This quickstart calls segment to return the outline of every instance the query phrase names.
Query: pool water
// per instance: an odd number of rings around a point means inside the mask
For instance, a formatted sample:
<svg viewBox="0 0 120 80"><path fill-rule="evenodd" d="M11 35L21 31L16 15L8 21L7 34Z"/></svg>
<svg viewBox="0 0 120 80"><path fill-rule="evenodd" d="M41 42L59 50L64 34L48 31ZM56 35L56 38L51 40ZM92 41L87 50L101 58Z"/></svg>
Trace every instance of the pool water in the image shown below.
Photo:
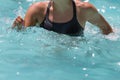
<svg viewBox="0 0 120 80"><path fill-rule="evenodd" d="M98 28L88 23L86 25L85 32L84 30L85 35L86 36L82 38L80 37L72 37L65 35L59 34L36 27L29 28L23 31L18 32L15 30L8 29L12 24L15 18L19 15L23 17L28 7L33 3L40 0L10 0L4 1L6 0L1 0L0 3L0 57L0 80L120 80L120 22L119 24L120 16L120 4L119 6L120 1L119 0L113 1L115 0L89 0L89 2L95 5L98 10L105 18L110 24L114 30L114 33L111 34L106 36L101 34Z"/></svg>

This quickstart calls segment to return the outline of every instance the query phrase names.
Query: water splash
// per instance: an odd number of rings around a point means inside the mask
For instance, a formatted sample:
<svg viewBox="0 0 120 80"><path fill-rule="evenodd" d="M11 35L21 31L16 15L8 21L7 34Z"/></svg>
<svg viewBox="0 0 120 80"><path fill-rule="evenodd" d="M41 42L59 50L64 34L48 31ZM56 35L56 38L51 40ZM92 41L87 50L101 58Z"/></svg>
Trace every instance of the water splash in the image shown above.
<svg viewBox="0 0 120 80"><path fill-rule="evenodd" d="M85 2L89 2L89 0L82 0Z"/></svg>
<svg viewBox="0 0 120 80"><path fill-rule="evenodd" d="M120 29L118 28L113 28L113 33L110 34L106 36L104 36L106 40L107 39L114 41L119 41L120 37Z"/></svg>

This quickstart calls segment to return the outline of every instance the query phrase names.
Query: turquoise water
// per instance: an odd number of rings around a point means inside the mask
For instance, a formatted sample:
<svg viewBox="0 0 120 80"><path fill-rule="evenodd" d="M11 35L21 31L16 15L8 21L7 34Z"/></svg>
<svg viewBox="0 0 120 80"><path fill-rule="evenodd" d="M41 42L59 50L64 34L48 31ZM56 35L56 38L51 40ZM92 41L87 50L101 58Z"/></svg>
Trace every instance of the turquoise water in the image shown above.
<svg viewBox="0 0 120 80"><path fill-rule="evenodd" d="M90 2L96 6L99 11L106 19L114 29L114 33L107 36L102 35L96 27L88 23L86 25L85 32L85 36L84 38L78 37L70 37L65 35L61 35L53 32L50 32L41 28L34 27L32 28L28 28L28 29L24 31L18 32L14 30L8 30L8 29L12 23L16 16L21 15L23 18L26 11L30 4L31 4L36 0L10 0L4 1L6 0L0 0L0 80L120 80L120 26L120 22L119 24L120 16L120 4L119 6L120 1L118 0L114 1L114 0L92 0L88 1Z"/></svg>

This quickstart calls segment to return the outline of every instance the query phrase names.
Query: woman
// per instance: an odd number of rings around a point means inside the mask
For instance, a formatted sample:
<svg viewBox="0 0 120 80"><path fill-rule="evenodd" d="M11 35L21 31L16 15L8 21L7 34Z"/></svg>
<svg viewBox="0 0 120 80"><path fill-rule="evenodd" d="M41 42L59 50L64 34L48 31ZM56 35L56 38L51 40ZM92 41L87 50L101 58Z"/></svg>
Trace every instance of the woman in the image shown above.
<svg viewBox="0 0 120 80"><path fill-rule="evenodd" d="M12 28L18 27L17 28L20 30L22 27L22 25L26 27L32 26L36 26L34 25L39 24L41 28L42 27L48 30L50 30L59 33L70 35L83 35L83 31L85 27L85 24L87 21L93 24L94 25L98 26L102 32L102 33L106 35L112 32L113 32L111 27L108 23L103 17L101 14L99 14L95 7L91 4L86 2L82 2L78 0L75 1L71 0L51 0L47 2L38 2L32 5L28 10L25 16L24 21L19 15L16 19L13 24Z"/></svg>

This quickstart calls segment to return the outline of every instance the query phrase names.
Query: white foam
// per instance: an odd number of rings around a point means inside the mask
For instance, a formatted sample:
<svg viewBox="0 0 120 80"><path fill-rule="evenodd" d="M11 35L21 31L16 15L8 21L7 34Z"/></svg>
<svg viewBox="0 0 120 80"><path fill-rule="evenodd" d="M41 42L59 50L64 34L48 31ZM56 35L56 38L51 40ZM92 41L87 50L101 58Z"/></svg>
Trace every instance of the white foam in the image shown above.
<svg viewBox="0 0 120 80"><path fill-rule="evenodd" d="M84 0L84 2L89 2L89 0Z"/></svg>
<svg viewBox="0 0 120 80"><path fill-rule="evenodd" d="M120 31L120 30L116 28L117 29L113 28L113 33L110 34L105 36L105 38L113 41L118 41L118 40L120 37L119 35Z"/></svg>
<svg viewBox="0 0 120 80"><path fill-rule="evenodd" d="M115 6L111 6L108 8L112 9L116 9L116 7Z"/></svg>

